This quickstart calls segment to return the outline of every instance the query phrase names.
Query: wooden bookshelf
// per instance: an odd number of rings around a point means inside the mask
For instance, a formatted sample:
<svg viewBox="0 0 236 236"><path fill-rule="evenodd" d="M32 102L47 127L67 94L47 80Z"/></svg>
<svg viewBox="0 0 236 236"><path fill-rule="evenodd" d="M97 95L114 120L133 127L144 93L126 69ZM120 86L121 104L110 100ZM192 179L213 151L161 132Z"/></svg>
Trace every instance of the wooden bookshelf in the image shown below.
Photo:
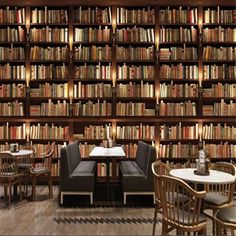
<svg viewBox="0 0 236 236"><path fill-rule="evenodd" d="M195 0L188 4L184 1L123 1L76 1L30 1L2 0L0 6L0 128L10 131L18 129L14 127L22 127L24 135L0 137L0 150L7 149L12 141L22 145L29 141L35 145L39 153L49 146L54 145L56 150L54 158L53 173L58 176L61 146L78 139L83 159L87 158L91 150L109 136L119 145L123 145L128 158L134 158L137 147L137 141L142 140L156 146L159 156L162 160L184 163L197 149L200 141L211 151L214 160L236 161L235 113L236 109L236 60L235 35L236 29L234 0L223 1L209 0L203 2ZM111 167L111 181L118 181L117 161L113 161ZM104 168L99 163L99 181L104 181ZM54 136L45 133L45 127L53 131ZM40 134L34 135L37 129Z"/></svg>

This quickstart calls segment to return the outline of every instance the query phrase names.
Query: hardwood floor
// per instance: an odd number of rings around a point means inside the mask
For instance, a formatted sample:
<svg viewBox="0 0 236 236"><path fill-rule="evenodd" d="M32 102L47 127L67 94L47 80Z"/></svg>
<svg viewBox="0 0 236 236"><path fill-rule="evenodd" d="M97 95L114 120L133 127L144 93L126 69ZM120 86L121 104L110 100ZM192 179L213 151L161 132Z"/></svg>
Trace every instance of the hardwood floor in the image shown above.
<svg viewBox="0 0 236 236"><path fill-rule="evenodd" d="M152 231L152 221L154 210L153 208L120 208L105 207L83 208L71 208L59 207L58 202L58 186L53 186L54 198L49 200L48 195L48 188L45 186L37 186L36 202L25 200L13 203L11 208L9 209L4 208L2 197L0 204L0 235L151 235ZM156 235L161 235L161 223L157 223ZM212 229L209 222L208 226L208 230ZM1 197L3 194L2 189L1 187L0 192Z"/></svg>

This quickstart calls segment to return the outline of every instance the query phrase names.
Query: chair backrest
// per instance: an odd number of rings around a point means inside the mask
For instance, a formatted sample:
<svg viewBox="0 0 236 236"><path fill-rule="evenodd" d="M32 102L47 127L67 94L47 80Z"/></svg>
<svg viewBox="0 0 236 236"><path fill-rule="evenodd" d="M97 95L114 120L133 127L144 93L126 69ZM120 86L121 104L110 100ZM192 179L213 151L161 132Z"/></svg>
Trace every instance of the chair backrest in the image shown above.
<svg viewBox="0 0 236 236"><path fill-rule="evenodd" d="M23 163L26 163L33 164L35 160L36 154L36 150L35 146L31 145L25 145L27 146L23 146L22 145L21 150L30 150L34 153L32 155L28 155L23 157L22 160Z"/></svg>
<svg viewBox="0 0 236 236"><path fill-rule="evenodd" d="M136 161L141 170L143 171L146 176L152 176L151 169L151 165L156 159L156 149L150 145L141 141L139 141L138 144L136 155Z"/></svg>
<svg viewBox="0 0 236 236"><path fill-rule="evenodd" d="M40 158L44 159L43 160L43 166L49 170L51 170L52 164L52 158L54 150L54 148L51 148L51 149L47 151L47 152L40 155Z"/></svg>
<svg viewBox="0 0 236 236"><path fill-rule="evenodd" d="M17 158L12 155L13 154L7 153L0 153L0 177L11 177L18 174L18 165Z"/></svg>
<svg viewBox="0 0 236 236"><path fill-rule="evenodd" d="M226 184L211 185L211 184L206 185L206 188L208 192L214 192L222 194L228 197L228 203L232 203L233 199L235 185L235 181L234 183ZM230 163L224 162L216 162L218 163L211 164L210 168L214 170L216 170L224 172L235 176L236 175L236 171L234 165Z"/></svg>
<svg viewBox="0 0 236 236"><path fill-rule="evenodd" d="M192 189L188 184L181 180L170 176L161 175L157 177L160 191L161 205L163 212L163 219L173 225L180 229L195 227L200 224L199 220L202 201L206 194L205 191L198 192Z"/></svg>
<svg viewBox="0 0 236 236"><path fill-rule="evenodd" d="M171 169L168 164L165 163L159 160L158 160L154 162L153 161L151 168L152 168L152 172L154 176L154 183L155 197L157 202L160 203L160 192L159 188L158 181L157 177L161 175L169 175L169 173Z"/></svg>

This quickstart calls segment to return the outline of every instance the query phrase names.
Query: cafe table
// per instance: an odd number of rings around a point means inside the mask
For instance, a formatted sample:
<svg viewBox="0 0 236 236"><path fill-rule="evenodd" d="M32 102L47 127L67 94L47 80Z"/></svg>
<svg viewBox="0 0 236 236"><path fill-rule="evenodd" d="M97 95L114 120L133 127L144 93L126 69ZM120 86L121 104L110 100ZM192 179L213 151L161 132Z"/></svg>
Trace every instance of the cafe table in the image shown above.
<svg viewBox="0 0 236 236"><path fill-rule="evenodd" d="M194 173L195 168L182 168L178 169L173 169L169 172L171 176L179 178L187 182L190 182L198 184L229 184L235 181L235 176L232 175L221 171L215 170L209 170L210 174L208 175L198 175Z"/></svg>
<svg viewBox="0 0 236 236"><path fill-rule="evenodd" d="M94 148L90 154L89 157L96 160L97 161L102 161L104 160L106 164L106 181L107 195L107 199L109 199L110 191L110 171L109 164L111 160L111 159L115 158L119 159L120 158L124 158L125 156L125 154L123 149L121 146L117 146L109 148L106 148L102 146L98 146Z"/></svg>

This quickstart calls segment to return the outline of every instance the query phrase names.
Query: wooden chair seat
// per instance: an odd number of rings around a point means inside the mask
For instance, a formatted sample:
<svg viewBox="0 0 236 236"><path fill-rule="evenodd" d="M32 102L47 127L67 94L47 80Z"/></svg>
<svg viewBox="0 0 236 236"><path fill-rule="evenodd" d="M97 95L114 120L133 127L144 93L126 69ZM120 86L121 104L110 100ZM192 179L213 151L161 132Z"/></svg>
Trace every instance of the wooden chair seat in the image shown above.
<svg viewBox="0 0 236 236"><path fill-rule="evenodd" d="M216 223L216 235L227 235L227 232L231 230L230 235L235 235L236 225L236 206L228 208L225 208L218 210L214 216L214 220Z"/></svg>
<svg viewBox="0 0 236 236"><path fill-rule="evenodd" d="M207 204L215 205L216 207L219 206L226 204L228 204L228 196L224 195L220 193L216 193L210 192L208 193L207 193L205 198L204 199L204 203Z"/></svg>

